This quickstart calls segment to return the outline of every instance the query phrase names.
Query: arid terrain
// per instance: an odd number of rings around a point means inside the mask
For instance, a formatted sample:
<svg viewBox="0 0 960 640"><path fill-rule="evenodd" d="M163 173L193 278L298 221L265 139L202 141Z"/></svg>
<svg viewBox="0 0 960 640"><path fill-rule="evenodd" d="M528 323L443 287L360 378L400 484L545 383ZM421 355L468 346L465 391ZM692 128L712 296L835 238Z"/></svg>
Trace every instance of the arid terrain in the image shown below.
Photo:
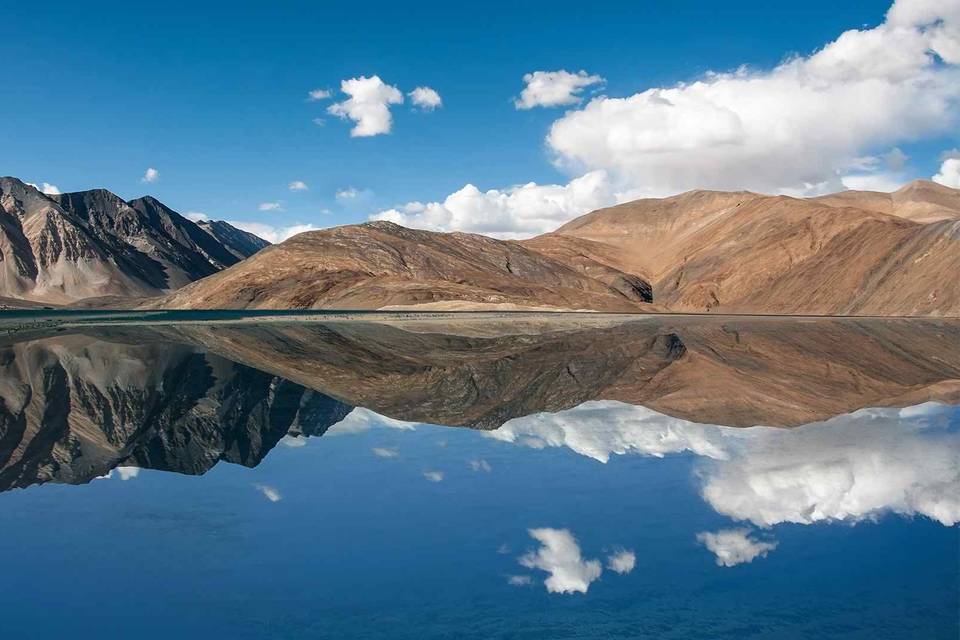
<svg viewBox="0 0 960 640"><path fill-rule="evenodd" d="M52 304L84 308L229 309L585 310L627 312L688 312L883 316L960 316L960 191L926 181L916 181L892 193L849 191L812 198L761 195L749 192L692 191L669 198L639 200L588 213L547 234L521 241L500 240L479 235L415 230L384 221L300 233L275 247L224 222L194 223L149 196L128 202L102 190L48 196L14 178L0 181L0 254L2 258L1 300L6 307Z"/></svg>

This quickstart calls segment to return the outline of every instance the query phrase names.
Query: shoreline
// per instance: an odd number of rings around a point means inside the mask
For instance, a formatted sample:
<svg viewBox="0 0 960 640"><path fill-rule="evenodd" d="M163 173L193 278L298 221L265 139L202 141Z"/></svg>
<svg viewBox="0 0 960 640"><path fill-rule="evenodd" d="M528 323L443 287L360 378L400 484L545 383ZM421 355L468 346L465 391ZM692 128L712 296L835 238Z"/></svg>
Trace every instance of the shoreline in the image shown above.
<svg viewBox="0 0 960 640"><path fill-rule="evenodd" d="M190 324L211 325L362 322L406 326L412 329L414 325L471 324L508 323L520 326L534 324L602 325L644 320L705 320L728 321L732 320L809 322L829 320L838 321L906 321L951 322L960 321L957 317L931 316L864 316L747 314L690 313L650 313L523 310L449 310L439 311L417 310L139 310L44 310L0 310L0 334L10 336L21 332L88 326L137 325L175 325Z"/></svg>

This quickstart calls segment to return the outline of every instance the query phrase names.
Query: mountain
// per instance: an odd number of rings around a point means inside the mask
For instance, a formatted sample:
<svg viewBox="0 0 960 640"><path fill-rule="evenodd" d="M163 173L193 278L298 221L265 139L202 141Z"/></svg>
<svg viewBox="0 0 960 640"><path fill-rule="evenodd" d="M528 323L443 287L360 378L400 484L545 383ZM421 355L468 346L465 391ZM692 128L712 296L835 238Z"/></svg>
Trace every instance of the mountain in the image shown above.
<svg viewBox="0 0 960 640"><path fill-rule="evenodd" d="M504 241L473 234L415 230L380 221L303 233L275 246L222 222L193 223L149 196L128 202L104 190L47 196L13 178L0 181L0 306L15 306L17 299L92 308L125 305L137 297L142 308L227 309L398 309L445 310L518 309L831 315L958 316L960 312L960 191L927 181L915 181L892 193L849 191L810 199L748 192L693 191L668 198L637 200L586 214L547 234L521 241Z"/></svg>
<svg viewBox="0 0 960 640"><path fill-rule="evenodd" d="M818 202L834 206L846 207L851 206L888 214L922 223L926 223L960 219L960 191L931 181L923 180L916 180L891 193L851 190L811 199Z"/></svg>
<svg viewBox="0 0 960 640"><path fill-rule="evenodd" d="M94 336L72 335L0 346L0 490L48 482L84 483L108 473L118 465L159 469L189 474L203 474L221 460L253 467L288 433L318 436L353 408L304 387L214 355L200 353L187 345L151 340L149 331L124 340L104 340Z"/></svg>
<svg viewBox="0 0 960 640"><path fill-rule="evenodd" d="M81 299L104 297L129 298L153 296L175 289L235 264L255 250L257 243L250 241L243 232L235 230L236 241L225 242L149 196L127 202L104 189L53 195L47 195L15 178L0 178L0 297L65 305ZM231 235L227 229L217 232L225 237Z"/></svg>
<svg viewBox="0 0 960 640"><path fill-rule="evenodd" d="M693 191L670 198L640 200L589 213L534 241L541 247L566 243L570 237L597 242L616 248L621 267L647 274L653 288L653 302L675 312L872 315L960 315L960 288L955 285L960 268L960 208L955 208L958 191L930 183L918 181L891 195L887 213L881 199L862 192L840 194L830 198L805 199L740 192Z"/></svg>
<svg viewBox="0 0 960 640"><path fill-rule="evenodd" d="M210 235L216 240L235 257L239 260L246 258L271 245L271 243L249 232L241 230L223 221L204 220L196 222L197 226Z"/></svg>
<svg viewBox="0 0 960 640"><path fill-rule="evenodd" d="M498 240L479 235L460 233L440 233L409 229L387 222L374 222L303 233L260 252L229 269L180 289L148 307L181 308L397 308L415 306L434 308L530 307L640 311L650 299L649 284L639 277L585 257L575 263L559 259L517 243Z"/></svg>

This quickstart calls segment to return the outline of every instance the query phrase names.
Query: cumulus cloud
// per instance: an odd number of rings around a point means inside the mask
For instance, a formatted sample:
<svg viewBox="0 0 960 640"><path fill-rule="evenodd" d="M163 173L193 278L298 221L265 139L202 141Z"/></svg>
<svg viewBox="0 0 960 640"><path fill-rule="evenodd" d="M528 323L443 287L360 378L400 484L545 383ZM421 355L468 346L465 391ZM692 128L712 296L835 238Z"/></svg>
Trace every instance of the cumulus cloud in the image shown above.
<svg viewBox="0 0 960 640"><path fill-rule="evenodd" d="M766 192L840 190L843 173L852 160L876 149L949 131L957 126L960 101L960 32L960 21L954 3L897 0L880 27L847 31L812 55L794 57L770 70L739 69L731 72L711 73L694 82L652 88L627 97L597 97L581 108L570 111L553 124L546 139L558 165L572 171L606 170L619 188L640 195L664 196L694 188L749 189Z"/></svg>
<svg viewBox="0 0 960 640"><path fill-rule="evenodd" d="M536 550L531 551L519 558L519 562L522 566L547 572L549 574L544 583L550 593L586 593L591 583L600 577L602 570L600 561L595 559L585 560L582 556L578 542L568 529L537 528L528 530L529 535L542 545Z"/></svg>
<svg viewBox="0 0 960 640"><path fill-rule="evenodd" d="M756 557L766 557L768 553L777 547L777 543L773 541L764 541L753 538L749 529L745 528L727 529L715 532L700 532L695 538L716 556L716 565L726 567L731 567L739 564L752 562Z"/></svg>
<svg viewBox="0 0 960 640"><path fill-rule="evenodd" d="M141 179L141 182L146 183L152 183L156 182L159 178L159 171L154 168L148 168L145 172Z"/></svg>
<svg viewBox="0 0 960 640"><path fill-rule="evenodd" d="M426 471L422 474L424 478L431 482L436 483L442 482L444 478L444 473L441 471L435 471Z"/></svg>
<svg viewBox="0 0 960 640"><path fill-rule="evenodd" d="M208 215L202 212L190 211L184 214L184 217L194 222L208 221L210 219Z"/></svg>
<svg viewBox="0 0 960 640"><path fill-rule="evenodd" d="M331 97L332 93L327 89L321 89L317 88L308 92L308 100L313 101L319 101L327 99Z"/></svg>
<svg viewBox="0 0 960 640"><path fill-rule="evenodd" d="M628 574L634 570L636 563L636 556L633 550L619 549L607 556L607 568L619 574Z"/></svg>
<svg viewBox="0 0 960 640"><path fill-rule="evenodd" d="M291 191L297 192L300 191L306 191L309 189L308 185L304 182L300 180L294 180L289 183L288 188Z"/></svg>
<svg viewBox="0 0 960 640"><path fill-rule="evenodd" d="M932 178L933 181L946 186L960 189L960 158L952 157L954 158L946 158L942 163L938 172Z"/></svg>
<svg viewBox="0 0 960 640"><path fill-rule="evenodd" d="M232 220L227 223L237 228L254 234L274 244L279 243L295 235L308 231L312 231L317 229L313 224L298 224L287 226L275 226L259 222L237 221Z"/></svg>
<svg viewBox="0 0 960 640"><path fill-rule="evenodd" d="M427 111L431 111L442 106L442 99L438 92L431 88L426 86L416 88L408 94L413 104L423 110Z"/></svg>
<svg viewBox="0 0 960 640"><path fill-rule="evenodd" d="M332 115L345 119L352 120L355 124L350 133L351 137L367 137L390 133L392 126L392 115L390 111L390 105L403 103L403 94L395 87L384 83L378 75L368 77L363 76L341 81L341 91L350 98L332 105L326 110Z"/></svg>
<svg viewBox="0 0 960 640"><path fill-rule="evenodd" d="M255 484L254 487L269 501L273 503L281 501L282 497L280 493L276 488L269 485Z"/></svg>
<svg viewBox="0 0 960 640"><path fill-rule="evenodd" d="M396 208L382 211L370 216L370 220L386 220L410 227L440 231L453 230L480 233L502 238L520 238L551 231L570 219L592 210L613 204L618 200L604 171L596 171L577 178L564 185L541 185L529 183L500 190L494 189L483 192L470 183L441 202L411 202Z"/></svg>
<svg viewBox="0 0 960 640"><path fill-rule="evenodd" d="M537 71L523 75L525 86L515 103L516 109L530 109L536 107L554 107L579 103L582 99L581 94L584 89L590 86L602 83L604 79L597 75L591 75L582 70L576 73L572 73L564 70L556 71Z"/></svg>
<svg viewBox="0 0 960 640"><path fill-rule="evenodd" d="M275 201L273 202L266 202L258 204L258 210L266 212L267 211L282 211L282 203Z"/></svg>
<svg viewBox="0 0 960 640"><path fill-rule="evenodd" d="M375 447L371 450L375 456L382 458L395 458L399 456L399 454L397 450L393 448L379 447Z"/></svg>

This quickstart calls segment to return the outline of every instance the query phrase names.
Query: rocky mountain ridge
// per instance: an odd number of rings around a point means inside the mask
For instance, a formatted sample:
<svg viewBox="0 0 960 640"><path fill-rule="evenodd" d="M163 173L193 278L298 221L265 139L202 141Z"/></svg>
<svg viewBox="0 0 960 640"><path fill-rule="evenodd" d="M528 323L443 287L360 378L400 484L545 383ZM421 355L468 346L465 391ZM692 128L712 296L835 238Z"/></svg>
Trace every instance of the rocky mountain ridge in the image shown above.
<svg viewBox="0 0 960 640"><path fill-rule="evenodd" d="M15 178L0 178L0 297L61 305L89 298L138 298L154 296L177 289L188 283L230 267L269 243L218 222L218 233L210 232L149 196L127 202L105 189L49 195Z"/></svg>

